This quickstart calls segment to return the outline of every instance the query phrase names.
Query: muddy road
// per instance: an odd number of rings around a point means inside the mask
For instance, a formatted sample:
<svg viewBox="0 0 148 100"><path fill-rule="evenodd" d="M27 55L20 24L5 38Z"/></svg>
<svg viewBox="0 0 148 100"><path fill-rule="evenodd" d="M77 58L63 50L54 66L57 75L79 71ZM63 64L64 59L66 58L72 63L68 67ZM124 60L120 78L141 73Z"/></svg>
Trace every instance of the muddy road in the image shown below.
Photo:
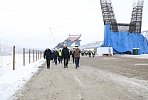
<svg viewBox="0 0 148 100"><path fill-rule="evenodd" d="M34 74L34 75L26 84L26 85L13 96L13 100L148 100L148 59L142 59L126 57L117 56L114 56L110 57L97 57L93 58L85 57L81 57L80 62L80 66L77 70L71 60L68 66L70 68L65 68L64 69L63 64L54 65L54 63L51 63L51 68L47 69L45 64L41 67L39 68L38 72Z"/></svg>

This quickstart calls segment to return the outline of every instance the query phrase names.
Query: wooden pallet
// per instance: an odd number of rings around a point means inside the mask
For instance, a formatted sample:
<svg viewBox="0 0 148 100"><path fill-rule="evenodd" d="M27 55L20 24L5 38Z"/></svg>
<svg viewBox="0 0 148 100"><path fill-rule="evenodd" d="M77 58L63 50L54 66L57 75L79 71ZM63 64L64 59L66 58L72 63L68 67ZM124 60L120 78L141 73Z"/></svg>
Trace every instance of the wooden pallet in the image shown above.
<svg viewBox="0 0 148 100"><path fill-rule="evenodd" d="M112 54L102 54L102 56L112 56Z"/></svg>

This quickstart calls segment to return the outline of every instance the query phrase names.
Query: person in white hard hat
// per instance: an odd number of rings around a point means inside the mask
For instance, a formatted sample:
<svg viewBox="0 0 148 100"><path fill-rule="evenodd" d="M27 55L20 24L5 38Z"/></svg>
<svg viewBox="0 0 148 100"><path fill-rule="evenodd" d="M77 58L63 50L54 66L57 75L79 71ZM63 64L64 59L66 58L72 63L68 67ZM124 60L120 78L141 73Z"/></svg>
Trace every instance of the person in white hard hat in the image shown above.
<svg viewBox="0 0 148 100"><path fill-rule="evenodd" d="M81 50L78 48L78 45L75 45L74 54L75 61L76 69L79 67L79 63Z"/></svg>

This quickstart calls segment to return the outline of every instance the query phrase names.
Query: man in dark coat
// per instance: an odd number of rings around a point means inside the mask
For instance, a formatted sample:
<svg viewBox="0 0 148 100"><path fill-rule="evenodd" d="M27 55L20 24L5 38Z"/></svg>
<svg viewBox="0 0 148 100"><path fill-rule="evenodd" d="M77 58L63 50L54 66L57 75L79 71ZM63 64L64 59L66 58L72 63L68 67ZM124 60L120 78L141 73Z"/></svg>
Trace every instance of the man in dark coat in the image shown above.
<svg viewBox="0 0 148 100"><path fill-rule="evenodd" d="M76 48L73 48L72 53L72 57L73 63L75 63L74 54L74 49Z"/></svg>
<svg viewBox="0 0 148 100"><path fill-rule="evenodd" d="M51 50L48 48L44 51L44 59L46 59L47 67L48 68L50 69L50 62L52 54Z"/></svg>
<svg viewBox="0 0 148 100"><path fill-rule="evenodd" d="M53 57L55 64L56 65L57 65L57 61L58 53L56 49L53 51Z"/></svg>
<svg viewBox="0 0 148 100"><path fill-rule="evenodd" d="M64 68L68 68L68 64L69 58L70 55L69 50L65 44L64 45L64 46L62 50L62 54L64 61Z"/></svg>

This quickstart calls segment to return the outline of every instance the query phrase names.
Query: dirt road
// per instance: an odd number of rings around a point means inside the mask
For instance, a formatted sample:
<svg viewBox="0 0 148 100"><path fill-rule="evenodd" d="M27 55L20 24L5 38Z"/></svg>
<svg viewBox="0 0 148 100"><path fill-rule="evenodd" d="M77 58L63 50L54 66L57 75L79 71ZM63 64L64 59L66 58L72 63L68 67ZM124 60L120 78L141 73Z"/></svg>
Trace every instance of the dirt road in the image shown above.
<svg viewBox="0 0 148 100"><path fill-rule="evenodd" d="M46 65L42 66L39 70L30 80L24 87L22 90L18 91L18 93L12 98L19 100L148 100L148 59L144 59L128 58L118 56L114 56L112 57L97 57L93 58L85 57L81 57L80 62L80 67L77 69L75 69L75 65L70 61L69 64L69 68L63 68L63 64L54 65L52 62L51 66L51 69L46 69Z"/></svg>

